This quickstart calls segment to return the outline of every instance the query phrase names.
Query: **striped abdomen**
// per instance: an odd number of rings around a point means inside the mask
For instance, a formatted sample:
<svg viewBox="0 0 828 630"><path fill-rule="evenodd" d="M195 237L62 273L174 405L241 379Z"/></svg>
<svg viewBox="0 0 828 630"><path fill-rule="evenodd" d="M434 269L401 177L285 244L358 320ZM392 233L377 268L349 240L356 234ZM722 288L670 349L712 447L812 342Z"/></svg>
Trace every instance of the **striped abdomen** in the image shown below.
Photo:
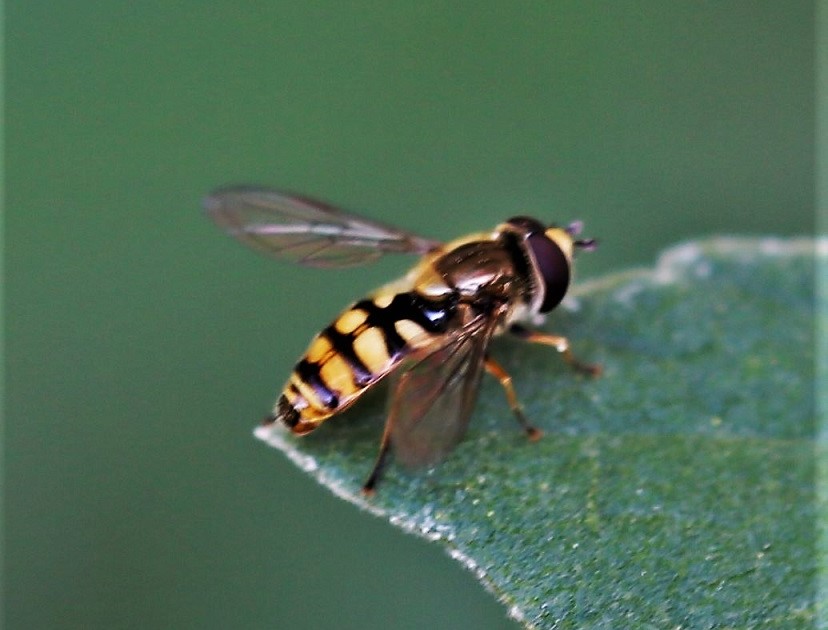
<svg viewBox="0 0 828 630"><path fill-rule="evenodd" d="M458 300L454 292L438 298L426 297L414 291L393 294L379 294L354 304L342 313L339 318L314 338L305 355L297 364L276 405L271 421L280 420L297 433L308 433L330 416L349 407L372 384L387 374L412 350L429 344L432 335L439 335L448 329L456 315Z"/></svg>

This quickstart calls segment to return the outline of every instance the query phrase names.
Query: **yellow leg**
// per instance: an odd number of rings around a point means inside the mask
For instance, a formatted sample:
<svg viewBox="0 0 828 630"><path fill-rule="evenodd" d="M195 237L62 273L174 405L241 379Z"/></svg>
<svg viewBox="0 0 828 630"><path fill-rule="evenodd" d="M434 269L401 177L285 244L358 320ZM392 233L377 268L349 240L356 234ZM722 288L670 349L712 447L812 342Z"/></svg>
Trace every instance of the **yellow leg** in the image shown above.
<svg viewBox="0 0 828 630"><path fill-rule="evenodd" d="M569 341L566 337L547 334L530 330L519 325L513 325L509 331L525 341L554 347L559 352L563 355L564 360L575 370L590 376L597 377L602 373L602 367L598 364L589 364L580 362L573 354L570 348Z"/></svg>
<svg viewBox="0 0 828 630"><path fill-rule="evenodd" d="M485 360L485 367L487 371L499 381L505 392L508 403L517 420L526 432L530 440L534 441L541 437L542 432L528 423L518 399L513 386L511 377L500 364L490 357L487 356Z"/></svg>

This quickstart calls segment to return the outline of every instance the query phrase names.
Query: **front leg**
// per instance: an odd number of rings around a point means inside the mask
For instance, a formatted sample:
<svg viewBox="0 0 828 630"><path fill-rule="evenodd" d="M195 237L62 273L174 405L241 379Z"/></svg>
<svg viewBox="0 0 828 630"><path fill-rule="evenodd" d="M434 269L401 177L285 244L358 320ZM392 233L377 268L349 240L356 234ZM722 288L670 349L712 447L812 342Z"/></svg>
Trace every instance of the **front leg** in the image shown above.
<svg viewBox="0 0 828 630"><path fill-rule="evenodd" d="M598 364L589 364L579 361L573 354L570 348L569 340L566 337L553 335L530 330L519 324L512 324L508 331L525 341L554 347L559 352L563 355L564 360L574 369L579 372L594 377L598 377L602 372L602 367Z"/></svg>

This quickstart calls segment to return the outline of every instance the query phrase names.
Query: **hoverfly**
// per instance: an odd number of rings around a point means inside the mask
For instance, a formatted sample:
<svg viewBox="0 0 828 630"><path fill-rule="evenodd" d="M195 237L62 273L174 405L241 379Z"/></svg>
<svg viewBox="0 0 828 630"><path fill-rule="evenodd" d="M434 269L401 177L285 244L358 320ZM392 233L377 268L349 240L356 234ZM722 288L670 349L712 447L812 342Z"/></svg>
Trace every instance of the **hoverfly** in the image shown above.
<svg viewBox="0 0 828 630"><path fill-rule="evenodd" d="M370 495L380 480L390 451L406 466L427 466L443 458L464 437L484 369L500 381L514 416L531 440L542 435L525 417L508 373L487 353L491 338L507 331L526 341L553 346L573 368L591 375L600 374L600 367L577 362L566 338L531 330L523 325L559 305L569 286L575 249L593 249L595 241L576 238L582 226L576 222L567 227L547 226L530 217L516 216L489 231L468 235L444 244L368 219L307 197L256 187L232 187L217 190L205 200L205 210L225 232L262 253L307 266L329 268L367 263L389 253L417 254L422 258L406 275L351 305L313 339L304 355L297 363L265 425L281 422L296 434L308 434L326 420L350 407L370 388L389 375L397 376L391 387L390 404L377 458L362 490Z"/></svg>

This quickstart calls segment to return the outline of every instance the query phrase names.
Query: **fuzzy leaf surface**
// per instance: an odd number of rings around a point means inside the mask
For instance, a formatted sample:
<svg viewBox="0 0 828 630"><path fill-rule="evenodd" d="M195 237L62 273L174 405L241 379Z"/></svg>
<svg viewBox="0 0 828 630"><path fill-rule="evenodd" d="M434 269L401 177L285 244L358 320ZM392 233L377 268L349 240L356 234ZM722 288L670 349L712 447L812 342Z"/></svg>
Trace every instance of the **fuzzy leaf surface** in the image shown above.
<svg viewBox="0 0 828 630"><path fill-rule="evenodd" d="M815 340L815 264L827 264L827 241L719 238L680 245L664 252L653 270L634 270L583 284L544 324L547 331L568 336L578 357L603 364L603 377L591 380L568 369L551 348L498 339L490 349L511 374L528 417L545 432L542 440L531 444L515 424L497 382L485 379L468 436L443 463L429 471L410 472L391 464L376 496L364 499L359 489L374 460L384 420L384 390L304 438L296 438L279 428L256 432L338 495L440 545L463 564L526 626L539 628L812 627L816 617L816 420L814 388Z"/></svg>

